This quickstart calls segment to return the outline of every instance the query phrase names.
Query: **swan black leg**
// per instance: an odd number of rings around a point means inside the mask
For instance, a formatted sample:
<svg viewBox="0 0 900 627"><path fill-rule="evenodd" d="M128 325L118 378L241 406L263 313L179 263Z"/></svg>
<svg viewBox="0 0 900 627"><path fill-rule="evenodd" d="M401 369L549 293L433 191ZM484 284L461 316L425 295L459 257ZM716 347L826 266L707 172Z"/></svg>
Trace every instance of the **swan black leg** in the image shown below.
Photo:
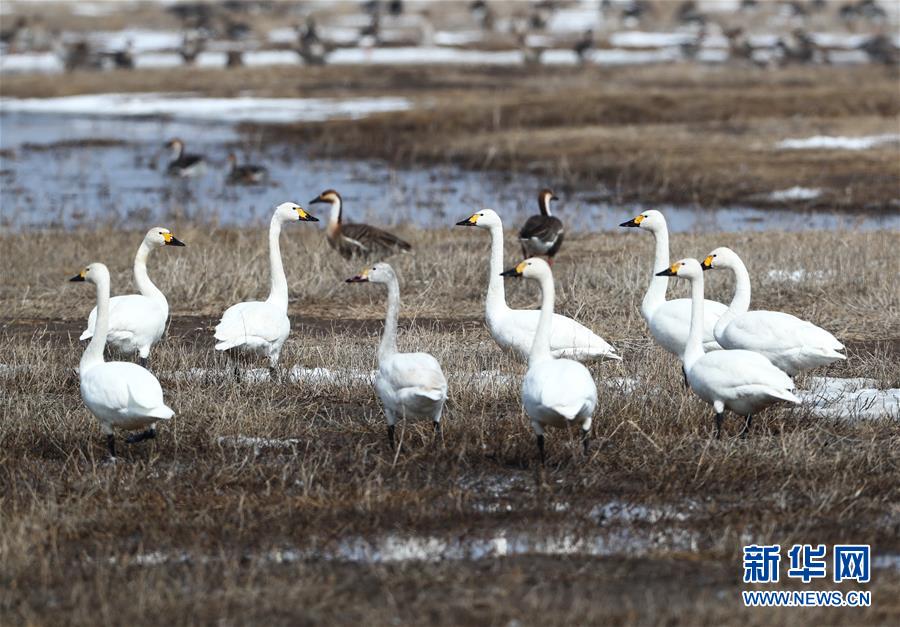
<svg viewBox="0 0 900 627"><path fill-rule="evenodd" d="M143 357L139 357L139 365L144 368L147 369L148 365L148 358Z"/></svg>
<svg viewBox="0 0 900 627"><path fill-rule="evenodd" d="M587 456L589 452L590 434L588 430L582 430L582 442L584 455Z"/></svg>
<svg viewBox="0 0 900 627"><path fill-rule="evenodd" d="M748 415L746 418L745 424L740 434L740 437L745 438L748 436L751 426L752 419L752 415Z"/></svg>
<svg viewBox="0 0 900 627"><path fill-rule="evenodd" d="M689 385L685 368L683 364L682 363L681 369L683 376L683 381L685 389L689 388Z"/></svg>
<svg viewBox="0 0 900 627"><path fill-rule="evenodd" d="M723 413L715 413L715 438L720 440L721 434L721 429L723 418Z"/></svg>
<svg viewBox="0 0 900 627"><path fill-rule="evenodd" d="M108 434L106 440L108 450L110 458L114 459L116 458L115 443L115 438L113 434Z"/></svg>
<svg viewBox="0 0 900 627"><path fill-rule="evenodd" d="M280 382L279 375L279 371L277 367L273 365L269 367L270 381L275 382Z"/></svg>
<svg viewBox="0 0 900 627"><path fill-rule="evenodd" d="M537 435L537 444L539 451L541 466L545 465L545 442L543 433L542 434Z"/></svg>
<svg viewBox="0 0 900 627"><path fill-rule="evenodd" d="M392 450L396 449L395 448L395 425L388 425L387 434L389 445Z"/></svg>
<svg viewBox="0 0 900 627"><path fill-rule="evenodd" d="M150 439L156 439L156 433L155 428L151 427L144 431L139 433L129 435L125 440L128 444L140 443L139 442Z"/></svg>
<svg viewBox="0 0 900 627"><path fill-rule="evenodd" d="M434 429L434 433L435 439L441 439L442 437L442 429L441 424L438 420L433 422Z"/></svg>

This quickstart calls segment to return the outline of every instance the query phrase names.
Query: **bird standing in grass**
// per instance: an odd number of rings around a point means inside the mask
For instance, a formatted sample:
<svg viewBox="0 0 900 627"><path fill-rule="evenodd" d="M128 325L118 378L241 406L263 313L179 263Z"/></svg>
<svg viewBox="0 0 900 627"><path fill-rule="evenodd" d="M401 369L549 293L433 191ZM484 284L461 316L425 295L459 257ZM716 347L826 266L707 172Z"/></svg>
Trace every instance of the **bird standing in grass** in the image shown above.
<svg viewBox="0 0 900 627"><path fill-rule="evenodd" d="M331 205L330 217L326 230L328 244L346 259L358 257L386 256L399 252L409 251L412 247L409 243L391 233L366 224L350 223L343 222L343 208L342 199L339 193L332 189L328 189L310 201L310 204L326 203Z"/></svg>
<svg viewBox="0 0 900 627"><path fill-rule="evenodd" d="M539 282L542 298L540 317L528 361L528 368L522 386L522 402L536 434L541 463L545 461L544 431L546 426L563 427L577 425L581 427L584 451L587 455L593 414L597 404L597 389L591 374L584 365L574 360L554 358L550 347L551 330L555 294L551 267L542 258L530 258L518 264L515 268L504 271L502 275L508 277L523 277Z"/></svg>
<svg viewBox="0 0 900 627"><path fill-rule="evenodd" d="M551 263L553 258L560 250L564 237L564 228L561 220L551 214L550 202L559 200L550 189L545 188L538 193L539 214L529 217L519 232L519 239L523 253L523 257L543 256Z"/></svg>
<svg viewBox="0 0 900 627"><path fill-rule="evenodd" d="M106 435L108 451L111 459L116 459L114 428L130 430L145 429L139 433L129 436L125 442L134 443L156 437L155 425L158 421L171 419L175 412L164 403L161 386L154 375L139 365L128 362L105 362L103 357L110 317L110 277L107 267L101 263L92 263L70 280L74 282L90 282L96 286L97 306L95 332L80 361L79 368L80 390L84 403L100 423L102 431Z"/></svg>
<svg viewBox="0 0 900 627"><path fill-rule="evenodd" d="M135 283L140 293L113 297L109 302L110 311L107 340L110 345L127 354L137 353L142 366L146 368L152 346L160 340L165 331L169 309L166 297L149 278L146 262L150 253L154 248L166 246L183 247L185 244L179 240L167 229L160 227L154 227L147 232L135 256L133 270ZM96 307L90 312L86 329L80 336L80 340L91 339L95 333L98 308Z"/></svg>
<svg viewBox="0 0 900 627"><path fill-rule="evenodd" d="M439 437L441 430L440 422L444 404L447 398L447 381L437 360L429 353L398 353L396 344L398 315L400 306L399 283L393 268L388 263L378 263L345 281L349 283L372 282L386 285L388 301L384 332L378 349L378 372L376 376L375 387L383 405L388 427L388 440L392 449L395 445L395 425L400 418L425 418L433 421L435 432Z"/></svg>
<svg viewBox="0 0 900 627"><path fill-rule="evenodd" d="M703 268L696 259L684 259L659 272L657 276L669 276L687 279L691 282L691 312L689 332L682 359L686 379L690 388L703 400L713 406L715 414L715 436L719 439L725 408L747 418L741 434L746 435L749 431L753 414L781 400L799 405L800 401L793 393L794 385L789 376L775 366L761 354L746 350L720 350L704 353L702 339L704 332L704 289Z"/></svg>

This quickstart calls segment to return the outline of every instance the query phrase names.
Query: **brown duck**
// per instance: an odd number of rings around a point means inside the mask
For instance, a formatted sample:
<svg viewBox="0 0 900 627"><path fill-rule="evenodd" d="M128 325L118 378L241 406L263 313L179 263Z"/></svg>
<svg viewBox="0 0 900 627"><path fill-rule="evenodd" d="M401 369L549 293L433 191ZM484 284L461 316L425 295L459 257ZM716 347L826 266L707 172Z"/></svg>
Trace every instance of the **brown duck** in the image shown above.
<svg viewBox="0 0 900 627"><path fill-rule="evenodd" d="M326 236L329 244L345 258L350 259L354 257L386 256L398 252L411 250L411 245L395 235L367 224L344 223L342 219L342 199L339 193L332 188L323 192L317 197L310 201L310 204L327 203L331 205L331 212L329 221L326 228Z"/></svg>

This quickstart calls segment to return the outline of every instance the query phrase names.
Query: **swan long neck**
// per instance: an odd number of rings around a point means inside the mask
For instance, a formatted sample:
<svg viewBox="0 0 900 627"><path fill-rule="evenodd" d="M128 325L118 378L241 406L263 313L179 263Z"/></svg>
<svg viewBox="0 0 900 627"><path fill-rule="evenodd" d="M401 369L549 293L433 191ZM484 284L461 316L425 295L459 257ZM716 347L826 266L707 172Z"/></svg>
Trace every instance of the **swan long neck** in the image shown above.
<svg viewBox="0 0 900 627"><path fill-rule="evenodd" d="M554 306L555 292L552 274L540 276L540 283L542 299L539 320L528 361L530 366L545 360L552 358L551 347L551 330Z"/></svg>
<svg viewBox="0 0 900 627"><path fill-rule="evenodd" d="M147 297L160 302L167 306L167 302L165 296L155 285L150 278L147 269L147 260L151 251L151 247L145 240L139 248L134 259L133 271L135 282L140 293Z"/></svg>
<svg viewBox="0 0 900 627"><path fill-rule="evenodd" d="M669 247L668 230L664 224L661 228L652 230L655 240L655 251L650 284L641 304L641 313L645 320L649 321L657 308L665 302L668 283L668 277L655 275L669 267Z"/></svg>
<svg viewBox="0 0 900 627"><path fill-rule="evenodd" d="M737 317L747 312L749 309L751 298L751 286L749 274L743 262L739 259L735 259L730 267L733 273L735 280L735 291L731 302L726 312L717 320L715 332L722 333L727 326Z"/></svg>
<svg viewBox="0 0 900 627"><path fill-rule="evenodd" d="M387 309L385 321L385 325L378 351L378 358L380 362L397 352L397 344L396 346L398 318L400 305L399 285L395 276L387 284L388 295L387 302Z"/></svg>
<svg viewBox="0 0 900 627"><path fill-rule="evenodd" d="M688 337L682 359L686 371L690 370L693 365L704 353L702 342L704 331L704 281L702 273L691 279L691 318Z"/></svg>
<svg viewBox="0 0 900 627"><path fill-rule="evenodd" d="M280 247L280 236L282 221L277 214L272 217L269 232L269 249L271 278L270 283L270 292L267 302L281 306L287 312L288 298L288 293L287 282L284 270Z"/></svg>
<svg viewBox="0 0 900 627"><path fill-rule="evenodd" d="M491 312L508 308L505 296L504 278L500 275L503 270L503 260L504 246L502 225L490 226L491 244L489 271L489 279L486 300L486 312Z"/></svg>
<svg viewBox="0 0 900 627"><path fill-rule="evenodd" d="M109 328L109 316L110 286L109 279L101 277L96 284L97 313L93 335L80 360L79 373L83 374L90 368L104 362L103 355Z"/></svg>

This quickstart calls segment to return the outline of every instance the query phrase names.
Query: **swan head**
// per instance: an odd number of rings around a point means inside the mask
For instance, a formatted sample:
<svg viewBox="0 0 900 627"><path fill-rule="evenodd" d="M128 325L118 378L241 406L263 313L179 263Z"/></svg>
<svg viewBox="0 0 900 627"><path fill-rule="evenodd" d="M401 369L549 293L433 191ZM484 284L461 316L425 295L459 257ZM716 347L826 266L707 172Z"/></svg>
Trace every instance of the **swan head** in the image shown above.
<svg viewBox="0 0 900 627"><path fill-rule="evenodd" d="M666 228L666 222L664 216L660 211L651 209L644 211L631 220L622 223L618 226L625 227L642 228L654 231Z"/></svg>
<svg viewBox="0 0 900 627"><path fill-rule="evenodd" d="M174 236L169 230L163 227L155 227L150 229L145 236L144 241L150 245L159 247L166 246L177 246L182 247L186 245Z"/></svg>
<svg viewBox="0 0 900 627"><path fill-rule="evenodd" d="M698 260L691 258L687 258L676 262L666 269L656 274L656 276L668 276L685 278L690 279L694 279L702 276L703 268Z"/></svg>
<svg viewBox="0 0 900 627"><path fill-rule="evenodd" d="M522 277L530 279L539 279L551 274L551 269L549 264L543 259L539 257L532 257L521 262L516 266L501 273L501 276L518 278Z"/></svg>
<svg viewBox="0 0 900 627"><path fill-rule="evenodd" d="M110 277L107 267L103 263L96 262L87 266L76 275L70 279L70 282L88 282L96 284L103 282L109 283Z"/></svg>
<svg viewBox="0 0 900 627"><path fill-rule="evenodd" d="M737 255L729 247L719 247L708 254L701 264L704 271L716 268L730 268L734 267L735 263L738 259Z"/></svg>
<svg viewBox="0 0 900 627"><path fill-rule="evenodd" d="M292 202L283 202L276 207L275 214L281 221L286 222L299 220L305 221L315 222L319 220L305 211L299 204Z"/></svg>
<svg viewBox="0 0 900 627"><path fill-rule="evenodd" d="M393 269L388 263L380 262L366 268L356 275L344 281L348 283L359 283L363 282L380 283L386 284L396 280L396 275Z"/></svg>
<svg viewBox="0 0 900 627"><path fill-rule="evenodd" d="M482 228L489 228L497 226L502 227L502 222L498 214L493 209L485 209L473 214L469 218L460 221L455 224L459 226L472 226Z"/></svg>

